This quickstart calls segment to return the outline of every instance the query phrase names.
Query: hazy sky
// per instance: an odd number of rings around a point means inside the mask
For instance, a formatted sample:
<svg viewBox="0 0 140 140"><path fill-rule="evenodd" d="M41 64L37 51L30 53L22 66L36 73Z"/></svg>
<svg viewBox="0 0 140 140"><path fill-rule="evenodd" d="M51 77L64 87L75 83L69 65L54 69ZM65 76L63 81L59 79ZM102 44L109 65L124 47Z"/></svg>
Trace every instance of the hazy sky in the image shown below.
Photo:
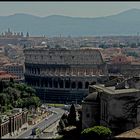
<svg viewBox="0 0 140 140"><path fill-rule="evenodd" d="M42 17L50 15L63 15L77 17L95 17L106 16L119 13L126 10L134 8L136 8L140 9L140 2L99 2L64 2L58 1L60 2L0 2L0 14L1 16L10 15L17 13L26 13Z"/></svg>

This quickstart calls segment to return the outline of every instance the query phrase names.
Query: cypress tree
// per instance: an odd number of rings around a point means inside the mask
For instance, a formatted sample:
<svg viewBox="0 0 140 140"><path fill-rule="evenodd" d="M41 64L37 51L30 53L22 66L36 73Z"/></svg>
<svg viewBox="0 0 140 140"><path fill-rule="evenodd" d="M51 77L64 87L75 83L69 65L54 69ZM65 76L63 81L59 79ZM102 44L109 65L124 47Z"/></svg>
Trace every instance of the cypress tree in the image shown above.
<svg viewBox="0 0 140 140"><path fill-rule="evenodd" d="M76 125L76 112L74 104L72 104L70 108L70 112L68 116L68 119L69 125Z"/></svg>

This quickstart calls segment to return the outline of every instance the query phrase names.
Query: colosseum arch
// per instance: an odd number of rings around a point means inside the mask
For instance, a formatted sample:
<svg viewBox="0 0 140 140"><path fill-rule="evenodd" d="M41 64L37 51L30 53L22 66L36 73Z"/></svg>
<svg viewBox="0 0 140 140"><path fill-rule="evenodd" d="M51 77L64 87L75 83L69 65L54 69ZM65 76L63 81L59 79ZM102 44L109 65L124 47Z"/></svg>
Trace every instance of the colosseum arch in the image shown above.
<svg viewBox="0 0 140 140"><path fill-rule="evenodd" d="M89 83L90 82L85 82L85 89L88 89Z"/></svg>
<svg viewBox="0 0 140 140"><path fill-rule="evenodd" d="M44 87L44 83L45 83L43 79L41 79L41 87Z"/></svg>
<svg viewBox="0 0 140 140"><path fill-rule="evenodd" d="M53 84L54 88L58 88L58 81L54 79L53 82Z"/></svg>
<svg viewBox="0 0 140 140"><path fill-rule="evenodd" d="M37 74L40 74L40 68L37 68Z"/></svg>
<svg viewBox="0 0 140 140"><path fill-rule="evenodd" d="M64 83L63 80L59 80L58 83L59 83L59 87L62 88L64 87Z"/></svg>
<svg viewBox="0 0 140 140"><path fill-rule="evenodd" d="M78 84L78 89L82 89L83 85L81 81L79 81Z"/></svg>
<svg viewBox="0 0 140 140"><path fill-rule="evenodd" d="M52 88L52 79L50 79L52 78L48 79L49 87Z"/></svg>
<svg viewBox="0 0 140 140"><path fill-rule="evenodd" d="M48 82L46 78L45 83L45 87L48 87Z"/></svg>
<svg viewBox="0 0 140 140"><path fill-rule="evenodd" d="M76 87L76 82L72 82L71 85L72 89L75 89Z"/></svg>
<svg viewBox="0 0 140 140"><path fill-rule="evenodd" d="M36 79L36 86L38 86L39 88L40 84L39 79Z"/></svg>
<svg viewBox="0 0 140 140"><path fill-rule="evenodd" d="M66 80L65 83L65 88L70 88L70 81Z"/></svg>
<svg viewBox="0 0 140 140"><path fill-rule="evenodd" d="M34 68L34 74L36 74L36 68Z"/></svg>

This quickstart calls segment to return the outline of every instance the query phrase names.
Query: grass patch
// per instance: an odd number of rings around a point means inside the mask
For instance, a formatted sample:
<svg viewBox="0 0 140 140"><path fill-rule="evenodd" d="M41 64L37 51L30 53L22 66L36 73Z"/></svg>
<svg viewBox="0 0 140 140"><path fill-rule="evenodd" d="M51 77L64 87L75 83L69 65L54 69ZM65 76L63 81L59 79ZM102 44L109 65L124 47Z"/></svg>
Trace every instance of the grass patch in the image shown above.
<svg viewBox="0 0 140 140"><path fill-rule="evenodd" d="M48 104L48 106L55 107L64 107L64 104Z"/></svg>

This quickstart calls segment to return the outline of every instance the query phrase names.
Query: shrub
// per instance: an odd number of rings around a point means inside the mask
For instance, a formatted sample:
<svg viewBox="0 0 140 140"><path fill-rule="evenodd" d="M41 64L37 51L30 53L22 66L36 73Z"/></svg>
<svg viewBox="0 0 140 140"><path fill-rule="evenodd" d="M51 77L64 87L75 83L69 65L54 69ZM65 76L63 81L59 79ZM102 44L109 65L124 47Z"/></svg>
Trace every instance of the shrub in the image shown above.
<svg viewBox="0 0 140 140"><path fill-rule="evenodd" d="M91 140L92 139L96 140L101 139L99 140L108 139L111 135L112 133L110 129L106 127L102 126L93 126L95 127L88 128L83 130L81 134L82 139Z"/></svg>

